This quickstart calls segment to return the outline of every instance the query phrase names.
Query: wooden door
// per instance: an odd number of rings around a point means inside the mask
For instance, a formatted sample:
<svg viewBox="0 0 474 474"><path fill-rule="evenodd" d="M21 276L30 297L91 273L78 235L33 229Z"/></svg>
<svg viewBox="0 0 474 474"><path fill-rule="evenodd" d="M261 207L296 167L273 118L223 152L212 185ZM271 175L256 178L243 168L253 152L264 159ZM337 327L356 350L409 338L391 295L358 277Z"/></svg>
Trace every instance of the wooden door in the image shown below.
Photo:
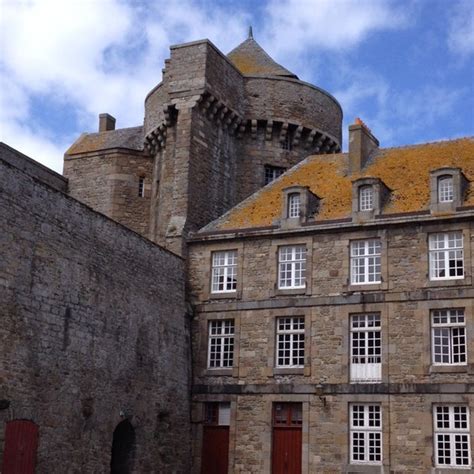
<svg viewBox="0 0 474 474"><path fill-rule="evenodd" d="M13 420L6 424L4 449L2 474L32 474L35 472L37 448L38 444L38 427L34 422L27 420Z"/></svg>
<svg viewBox="0 0 474 474"><path fill-rule="evenodd" d="M300 474L302 465L302 403L274 403L273 410L273 435L272 458L272 474Z"/></svg>
<svg viewBox="0 0 474 474"><path fill-rule="evenodd" d="M229 433L230 407L229 403L217 403L212 402L205 405L205 419L203 429L202 454L201 467L201 474L227 474L229 459L228 455L229 451Z"/></svg>

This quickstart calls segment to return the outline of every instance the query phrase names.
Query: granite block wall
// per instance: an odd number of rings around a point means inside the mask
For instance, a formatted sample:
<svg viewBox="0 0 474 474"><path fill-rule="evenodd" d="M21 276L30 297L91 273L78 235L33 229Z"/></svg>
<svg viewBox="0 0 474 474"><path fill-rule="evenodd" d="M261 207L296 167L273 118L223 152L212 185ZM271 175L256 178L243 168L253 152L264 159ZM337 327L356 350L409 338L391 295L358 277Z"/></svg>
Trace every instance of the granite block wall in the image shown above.
<svg viewBox="0 0 474 474"><path fill-rule="evenodd" d="M0 399L9 401L9 408L0 411L0 452L2 454L5 422L15 419L30 419L40 426L36 473L98 473L110 471L113 432L118 423L127 418L135 429L136 443L131 471L138 473L189 473L190 452L189 369L190 357L184 293L184 265L181 259L48 185L0 159L0 294L2 322L0 326Z"/></svg>

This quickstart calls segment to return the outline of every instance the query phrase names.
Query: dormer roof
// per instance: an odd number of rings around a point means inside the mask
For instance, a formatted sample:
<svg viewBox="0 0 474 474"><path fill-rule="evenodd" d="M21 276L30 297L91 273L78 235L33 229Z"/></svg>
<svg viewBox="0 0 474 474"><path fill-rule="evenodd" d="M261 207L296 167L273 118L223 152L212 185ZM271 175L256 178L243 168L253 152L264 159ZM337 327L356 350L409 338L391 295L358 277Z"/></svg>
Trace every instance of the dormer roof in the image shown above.
<svg viewBox="0 0 474 474"><path fill-rule="evenodd" d="M243 42L229 53L227 56L243 75L258 76L280 76L298 79L296 75L274 61L254 39L250 32L248 39Z"/></svg>

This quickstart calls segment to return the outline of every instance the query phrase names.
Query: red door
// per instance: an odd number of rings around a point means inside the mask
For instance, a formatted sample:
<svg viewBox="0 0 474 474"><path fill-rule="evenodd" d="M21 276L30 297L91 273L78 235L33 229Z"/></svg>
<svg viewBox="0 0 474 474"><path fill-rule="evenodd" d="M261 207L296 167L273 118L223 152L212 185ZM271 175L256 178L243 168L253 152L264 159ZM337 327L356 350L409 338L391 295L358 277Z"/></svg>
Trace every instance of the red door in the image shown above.
<svg viewBox="0 0 474 474"><path fill-rule="evenodd" d="M230 403L206 403L206 412L205 423L203 427L202 457L201 466L201 474L228 474L229 431Z"/></svg>
<svg viewBox="0 0 474 474"><path fill-rule="evenodd" d="M273 435L272 458L272 474L300 474L302 462L302 403L275 403L273 407Z"/></svg>
<svg viewBox="0 0 474 474"><path fill-rule="evenodd" d="M38 447L38 427L34 422L26 420L14 420L7 423L6 427L2 473L5 474L32 474L35 472L37 445Z"/></svg>

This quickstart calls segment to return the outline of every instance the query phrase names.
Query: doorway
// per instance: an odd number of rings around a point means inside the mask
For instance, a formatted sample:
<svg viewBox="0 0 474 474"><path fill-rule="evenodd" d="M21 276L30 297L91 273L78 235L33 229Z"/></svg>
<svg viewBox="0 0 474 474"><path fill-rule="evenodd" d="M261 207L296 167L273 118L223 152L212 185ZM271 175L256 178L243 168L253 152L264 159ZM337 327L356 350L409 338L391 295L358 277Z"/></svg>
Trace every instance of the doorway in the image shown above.
<svg viewBox="0 0 474 474"><path fill-rule="evenodd" d="M273 427L272 464L272 474L301 474L302 464L302 403L273 403Z"/></svg>
<svg viewBox="0 0 474 474"><path fill-rule="evenodd" d="M132 425L127 419L118 424L114 431L113 436L111 460L111 474L128 474L132 472L132 468L135 452L135 431Z"/></svg>

